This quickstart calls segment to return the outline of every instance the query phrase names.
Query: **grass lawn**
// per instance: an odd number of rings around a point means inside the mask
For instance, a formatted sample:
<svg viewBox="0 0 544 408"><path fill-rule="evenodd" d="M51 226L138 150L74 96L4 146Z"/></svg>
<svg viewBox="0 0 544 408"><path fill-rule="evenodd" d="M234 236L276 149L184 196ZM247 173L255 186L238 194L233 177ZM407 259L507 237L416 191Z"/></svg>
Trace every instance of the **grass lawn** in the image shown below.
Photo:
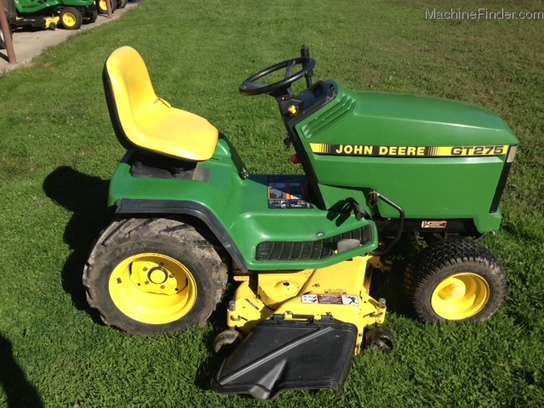
<svg viewBox="0 0 544 408"><path fill-rule="evenodd" d="M117 46L132 45L147 62L157 93L176 106L205 116L233 141L251 173L293 172L281 140L286 136L274 101L268 97L244 98L237 93L240 82L255 71L298 54L301 44L308 44L317 63L315 78L333 78L350 89L410 93L451 98L479 104L496 112L511 126L521 143L501 206L505 218L500 232L482 241L499 259L508 275L508 297L497 315L483 324L429 326L415 321L400 290L401 272L375 277L374 297L386 297L390 308L387 325L396 333L398 348L389 356L371 350L356 357L341 398L337 401L330 390L285 392L272 404L279 407L464 407L544 407L544 122L544 20L425 20L426 11L451 11L451 6L425 0L305 0L293 1L147 0L117 21L83 33L37 57L32 66L0 76L0 380L0 407L251 407L267 405L249 398L215 394L208 383L221 362L209 347L214 335L224 327L224 307L220 307L207 327L153 339L129 336L103 325L87 305L81 281L82 268L93 240L109 220L105 207L108 180L123 153L110 124L101 83L101 69L106 58ZM459 0L453 9L471 12L485 7L490 11L544 11L544 2L523 0L515 2Z"/></svg>

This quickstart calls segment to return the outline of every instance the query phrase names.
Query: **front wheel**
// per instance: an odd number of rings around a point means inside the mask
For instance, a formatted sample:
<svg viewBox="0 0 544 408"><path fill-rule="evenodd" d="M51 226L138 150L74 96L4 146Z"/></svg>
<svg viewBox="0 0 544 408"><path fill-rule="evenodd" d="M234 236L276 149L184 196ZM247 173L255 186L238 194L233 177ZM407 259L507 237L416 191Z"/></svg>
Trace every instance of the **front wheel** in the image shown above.
<svg viewBox="0 0 544 408"><path fill-rule="evenodd" d="M84 269L83 282L87 289L87 295L90 306L98 310L104 322L128 333L149 336L182 331L189 327L204 325L223 295L227 280L227 268L216 248L193 227L178 220L160 219L131 219L115 221L102 233L95 246Z"/></svg>
<svg viewBox="0 0 544 408"><path fill-rule="evenodd" d="M426 322L437 322L454 321L461 322L486 320L494 315L503 302L506 292L506 279L505 274L498 261L490 252L473 241L463 240L453 240L440 242L424 249L412 266L406 271L404 285L418 318Z"/></svg>
<svg viewBox="0 0 544 408"><path fill-rule="evenodd" d="M60 13L59 20L61 27L65 29L72 30L79 29L83 22L83 17L81 12L77 8L71 7L64 7Z"/></svg>

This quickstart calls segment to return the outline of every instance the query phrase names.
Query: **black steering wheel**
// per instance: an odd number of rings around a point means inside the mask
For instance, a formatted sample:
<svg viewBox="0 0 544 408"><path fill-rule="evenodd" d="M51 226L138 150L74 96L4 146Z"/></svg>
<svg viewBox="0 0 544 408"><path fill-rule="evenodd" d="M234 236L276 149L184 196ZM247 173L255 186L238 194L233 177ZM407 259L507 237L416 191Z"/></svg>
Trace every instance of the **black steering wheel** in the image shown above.
<svg viewBox="0 0 544 408"><path fill-rule="evenodd" d="M240 86L240 91L242 95L249 96L264 94L268 94L275 97L290 94L291 84L303 77L311 74L315 66L315 60L309 57L300 57L281 62L262 70L246 79ZM284 79L268 85L256 81L282 69L286 70ZM301 65L302 69L294 74L294 69L297 65Z"/></svg>

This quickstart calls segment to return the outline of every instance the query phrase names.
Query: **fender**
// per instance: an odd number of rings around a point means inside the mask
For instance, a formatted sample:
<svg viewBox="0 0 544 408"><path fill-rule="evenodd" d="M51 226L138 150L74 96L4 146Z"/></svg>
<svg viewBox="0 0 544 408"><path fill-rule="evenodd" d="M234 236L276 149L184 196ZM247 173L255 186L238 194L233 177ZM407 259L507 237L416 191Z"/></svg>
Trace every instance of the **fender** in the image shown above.
<svg viewBox="0 0 544 408"><path fill-rule="evenodd" d="M248 266L237 246L227 231L217 218L208 208L201 204L190 201L166 200L125 199L124 199L120 199L115 202L115 214L145 214L166 215L170 214L181 215L189 215L203 221L220 242L238 266L244 272L248 272Z"/></svg>

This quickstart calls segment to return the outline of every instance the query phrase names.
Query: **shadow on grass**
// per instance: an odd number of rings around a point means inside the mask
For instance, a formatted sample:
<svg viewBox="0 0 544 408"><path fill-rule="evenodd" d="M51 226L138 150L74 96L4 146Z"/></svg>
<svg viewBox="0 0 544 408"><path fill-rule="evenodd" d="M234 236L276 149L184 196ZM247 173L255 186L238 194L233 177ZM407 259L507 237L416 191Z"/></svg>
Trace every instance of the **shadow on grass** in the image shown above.
<svg viewBox="0 0 544 408"><path fill-rule="evenodd" d="M106 226L110 219L110 215L106 209L106 203L108 191L108 182L99 178L86 175L68 167L60 167L55 170L44 180L43 189L49 198L73 213L72 217L66 226L64 234L64 240L73 251L66 261L62 271L63 289L72 296L72 301L78 309L88 311L93 318L100 321L96 313L88 306L82 280L83 267L91 248L92 243L96 240L101 230Z"/></svg>
<svg viewBox="0 0 544 408"><path fill-rule="evenodd" d="M34 386L27 380L23 371L14 358L10 341L0 334L0 382L5 394L8 408L23 407L36 408L40 408L44 406L41 398Z"/></svg>
<svg viewBox="0 0 544 408"><path fill-rule="evenodd" d="M413 259L421 248L417 248L414 244L411 236L403 236L399 242L394 246L390 253L386 254L385 260L392 262L392 266L391 271L386 272L374 271L371 284L370 294L374 299L385 298L387 302L387 309L398 316L414 320L418 320L410 303L408 295L404 289L404 272ZM387 326L387 316L385 324Z"/></svg>
<svg viewBox="0 0 544 408"><path fill-rule="evenodd" d="M234 350L235 346L225 346L217 353L213 351L214 347L214 341L216 336L221 332L228 329L226 322L226 315L229 301L232 300L238 283L233 281L233 271L229 268L229 276L226 290L221 300L216 306L215 310L210 316L208 320L213 326L214 330L208 333L204 338L207 348L212 351L207 359L201 363L198 369L194 384L202 390L211 390L211 381L218 371L225 358Z"/></svg>

